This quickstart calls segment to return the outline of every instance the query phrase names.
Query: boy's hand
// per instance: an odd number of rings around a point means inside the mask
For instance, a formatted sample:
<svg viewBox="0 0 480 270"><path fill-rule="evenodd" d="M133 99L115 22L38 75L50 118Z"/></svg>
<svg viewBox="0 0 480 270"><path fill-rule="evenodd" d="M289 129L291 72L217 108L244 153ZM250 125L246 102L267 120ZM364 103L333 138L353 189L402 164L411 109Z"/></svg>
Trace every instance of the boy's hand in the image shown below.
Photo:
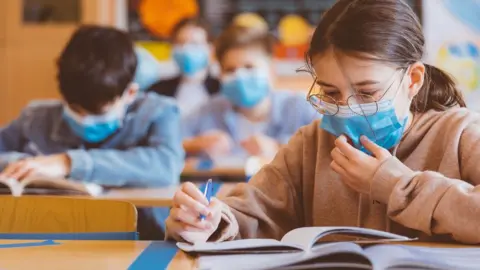
<svg viewBox="0 0 480 270"><path fill-rule="evenodd" d="M213 131L207 132L197 137L198 140L204 152L210 155L222 155L227 154L233 149L233 144L232 140L228 134L222 131L215 130Z"/></svg>
<svg viewBox="0 0 480 270"><path fill-rule="evenodd" d="M71 162L69 158L66 154L56 154L58 155L42 156L29 158L14 162L8 165L3 172L0 173L0 178L12 178L20 181L24 180L28 178L40 177L47 178L63 178L67 176L70 172Z"/></svg>
<svg viewBox="0 0 480 270"><path fill-rule="evenodd" d="M241 146L252 156L259 156L267 158L273 158L279 149L279 145L276 140L265 135L255 135L241 142Z"/></svg>

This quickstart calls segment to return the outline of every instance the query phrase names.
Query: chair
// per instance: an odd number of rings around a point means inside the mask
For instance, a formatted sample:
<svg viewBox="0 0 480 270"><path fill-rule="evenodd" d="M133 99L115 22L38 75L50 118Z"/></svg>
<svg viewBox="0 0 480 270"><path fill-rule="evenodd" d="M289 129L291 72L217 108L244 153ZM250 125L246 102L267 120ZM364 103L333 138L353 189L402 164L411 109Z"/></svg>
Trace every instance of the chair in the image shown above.
<svg viewBox="0 0 480 270"><path fill-rule="evenodd" d="M87 198L41 196L23 196L19 197L7 196L0 196L0 238L15 239L45 239L45 235L52 239L108 240L133 240L137 239L136 227L137 213L135 206L131 203L119 201L96 200Z"/></svg>

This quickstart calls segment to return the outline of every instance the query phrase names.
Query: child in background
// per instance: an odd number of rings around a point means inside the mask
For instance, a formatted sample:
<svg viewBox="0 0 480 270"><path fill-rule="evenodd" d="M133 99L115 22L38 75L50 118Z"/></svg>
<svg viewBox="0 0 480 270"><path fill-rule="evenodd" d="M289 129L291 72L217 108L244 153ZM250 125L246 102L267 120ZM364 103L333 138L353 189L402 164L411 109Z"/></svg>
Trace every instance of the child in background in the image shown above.
<svg viewBox="0 0 480 270"><path fill-rule="evenodd" d="M298 93L273 89L274 78L272 62L273 41L266 31L233 25L224 31L216 42L216 55L221 67L221 94L216 96L196 111L183 119L184 147L188 154L195 155L206 153L211 156L220 155L234 155L259 156L267 158L273 157L281 145L286 143L298 128L311 122L318 114L306 102L305 93Z"/></svg>
<svg viewBox="0 0 480 270"><path fill-rule="evenodd" d="M189 242L218 241L246 238L270 238L279 239L287 232L298 227L315 226L355 226L387 231L426 241L444 242L455 241L474 244L480 243L480 119L479 115L466 109L462 95L450 77L436 67L422 63L425 48L422 27L411 8L401 0L339 0L323 17L312 38L306 60L315 79L308 98L320 113L324 114L323 119L300 129L269 165L264 166L248 183L239 184L223 201L213 200L209 205L202 193L190 183L184 183L177 193L167 223L167 233L176 240ZM203 221L197 217L201 214L208 216Z"/></svg>
<svg viewBox="0 0 480 270"><path fill-rule="evenodd" d="M18 118L0 130L0 178L14 178L19 181L31 177L66 178L76 181L89 182L111 187L152 187L178 184L184 161L184 151L182 147L179 111L173 99L159 96L153 93L145 94L137 92L138 86L133 80L137 65L137 60L132 42L126 33L113 28L94 26L82 26L73 35L58 59L57 66L58 70L57 79L63 101L35 101L26 107Z"/></svg>
<svg viewBox="0 0 480 270"><path fill-rule="evenodd" d="M154 84L161 80L161 70L162 68L160 62L146 49L140 46L135 47L135 51L137 59L137 67L134 79L134 82L138 84L139 91L146 91Z"/></svg>
<svg viewBox="0 0 480 270"><path fill-rule="evenodd" d="M212 36L209 26L198 18L187 18L176 25L172 31L171 39L173 50L173 58L179 68L181 75L167 80L162 80L150 87L150 90L159 94L176 98L182 115L187 115L209 100L209 97L219 92L219 82L212 73L211 55L212 47Z"/></svg>

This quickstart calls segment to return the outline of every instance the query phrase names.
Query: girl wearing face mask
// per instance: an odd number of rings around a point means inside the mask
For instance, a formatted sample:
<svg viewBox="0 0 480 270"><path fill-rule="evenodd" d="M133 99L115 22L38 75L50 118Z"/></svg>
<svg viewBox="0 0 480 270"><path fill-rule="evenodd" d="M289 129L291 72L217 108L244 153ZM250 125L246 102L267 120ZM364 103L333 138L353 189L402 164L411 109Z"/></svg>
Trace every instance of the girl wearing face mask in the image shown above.
<svg viewBox="0 0 480 270"><path fill-rule="evenodd" d="M211 96L219 92L220 83L214 74L214 69L211 62L212 38L209 26L202 21L196 18L188 18L178 23L172 31L171 42L172 40L172 57L178 67L180 74L170 79L162 80L150 87L150 90L162 95L174 97L176 98L182 115L187 115L209 100Z"/></svg>
<svg viewBox="0 0 480 270"><path fill-rule="evenodd" d="M307 63L314 76L314 82L308 99L325 118L300 129L287 145L280 150L271 164L263 167L249 182L240 184L223 201L213 200L209 206L200 192L190 183L185 183L178 192L167 225L168 234L173 238L194 242L263 237L279 239L291 229L304 226L355 226L378 229L418 238L422 241L454 240L467 243L480 243L480 169L480 115L465 109L465 103L451 78L438 68L422 63L424 52L424 38L420 23L409 6L400 0L340 0L324 15L313 36L307 56ZM196 218L199 213L209 216L204 221Z"/></svg>
<svg viewBox="0 0 480 270"><path fill-rule="evenodd" d="M268 158L274 155L281 144L286 144L289 139L298 128L309 123L318 115L305 101L305 94L273 89L273 77L271 64L272 46L272 41L266 32L255 29L238 26L232 26L221 34L216 43L216 55L221 67L221 93L183 121L185 138L184 145L187 152L191 154L207 153L213 156L231 154L238 156L258 155Z"/></svg>

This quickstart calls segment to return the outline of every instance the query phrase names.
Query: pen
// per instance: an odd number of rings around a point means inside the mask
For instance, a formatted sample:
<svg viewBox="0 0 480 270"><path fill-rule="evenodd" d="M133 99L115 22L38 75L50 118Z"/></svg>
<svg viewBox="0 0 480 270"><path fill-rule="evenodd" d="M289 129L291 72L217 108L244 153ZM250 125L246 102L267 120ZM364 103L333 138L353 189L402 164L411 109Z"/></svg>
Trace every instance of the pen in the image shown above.
<svg viewBox="0 0 480 270"><path fill-rule="evenodd" d="M210 203L212 192L212 179L210 179L206 182L204 190L204 195L209 203ZM200 219L202 220L206 217L204 215L200 215Z"/></svg>

